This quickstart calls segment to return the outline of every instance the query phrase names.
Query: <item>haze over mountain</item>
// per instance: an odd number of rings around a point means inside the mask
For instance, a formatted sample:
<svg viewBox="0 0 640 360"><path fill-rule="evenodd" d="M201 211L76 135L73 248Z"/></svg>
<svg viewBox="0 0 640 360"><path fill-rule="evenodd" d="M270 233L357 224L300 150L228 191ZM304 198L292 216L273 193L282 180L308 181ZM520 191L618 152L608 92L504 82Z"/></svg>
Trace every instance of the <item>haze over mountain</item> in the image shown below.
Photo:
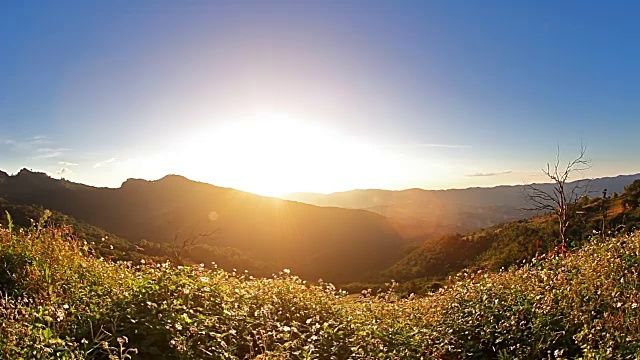
<svg viewBox="0 0 640 360"><path fill-rule="evenodd" d="M96 228L81 225L81 232L99 240L103 229L122 238L101 246L101 252L123 259L141 259L148 255L176 259L173 252L184 240L200 234L216 233L199 239L183 254L188 261L208 264L214 261L227 269L250 269L254 275L265 276L287 267L305 279L314 281L320 278L344 285L351 291L358 292L365 282L379 285L391 279L408 281L407 290L423 292L448 274L470 266L508 266L524 256L532 256L537 250L531 239L544 239L545 247L553 243L557 226L552 218L514 222L537 214L519 209L527 205L523 196L523 186L438 190L409 189L404 191L362 190L332 194L292 194L290 198L314 200L322 206L262 196L194 181L178 175L169 175L155 181L129 179L118 188L98 188L51 177L46 174L23 169L13 176L0 171L0 209L10 209L22 218L21 223L28 227L26 216L37 220L45 208L70 216ZM583 241L600 222L598 196L605 187L610 195L623 192L625 186L640 178L640 174L590 180L593 198L582 202L588 218L574 223L575 238ZM619 197L611 210L612 227L624 223ZM552 184L539 184L548 189Z"/></svg>
<svg viewBox="0 0 640 360"><path fill-rule="evenodd" d="M441 190L410 189L397 191L373 189L348 191L328 194L310 193L294 193L283 196L283 198L321 206L330 206L357 209L365 209L388 217L396 229L406 238L423 239L448 233L473 231L502 223L531 217L536 214L521 209L527 208L528 204L524 195L524 185L477 188ZM605 188L609 194L622 192L625 186L640 178L640 174L612 176L590 180L590 194L599 196ZM552 184L540 184L539 188L552 192Z"/></svg>
<svg viewBox="0 0 640 360"><path fill-rule="evenodd" d="M119 188L98 188L51 178L44 174L23 169L13 176L0 172L0 196L13 203L24 204L35 204L70 215L136 243L144 239L153 242L165 243L180 242L192 235L217 231L215 236L204 238L199 242L213 246L237 248L259 260L275 264L279 269L288 268L306 279L315 280L319 278L339 282L361 280L368 275L389 265L396 260L404 242L384 216L363 210L322 207L256 195L236 190L192 181L180 176L170 175L156 181L129 179Z"/></svg>

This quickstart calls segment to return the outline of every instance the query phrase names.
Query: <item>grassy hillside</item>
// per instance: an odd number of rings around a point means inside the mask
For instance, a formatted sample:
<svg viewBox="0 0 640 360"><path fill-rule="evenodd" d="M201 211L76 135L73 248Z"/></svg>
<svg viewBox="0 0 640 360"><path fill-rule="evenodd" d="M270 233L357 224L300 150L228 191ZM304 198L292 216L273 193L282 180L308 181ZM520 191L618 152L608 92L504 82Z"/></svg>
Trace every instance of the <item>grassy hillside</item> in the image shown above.
<svg viewBox="0 0 640 360"><path fill-rule="evenodd" d="M32 205L19 205L10 203L4 199L0 197L0 225L8 226L8 213L11 216L13 225L16 229L27 229L33 226L37 226L54 225L58 227L66 227L76 235L89 243L97 255L116 260L124 260L135 261L140 259L146 255L137 251L135 246L126 240L121 238L102 229L77 220L70 216L54 211L46 210L42 206Z"/></svg>
<svg viewBox="0 0 640 360"><path fill-rule="evenodd" d="M8 214L12 218L14 229L27 229L33 226L47 226L66 227L77 236L87 241L95 255L116 261L131 261L137 264L143 259L161 262L168 260L185 264L195 264L206 263L209 268L213 262L217 267L230 271L236 269L249 271L255 276L269 276L279 268L272 262L266 262L257 260L249 253L233 248L197 243L181 252L179 247L169 243L155 243L144 240L137 244L133 244L126 240L95 226L87 224L72 217L55 211L51 211L37 205L17 205L0 198L0 225L8 226Z"/></svg>
<svg viewBox="0 0 640 360"><path fill-rule="evenodd" d="M286 272L270 279L259 279L198 266L178 267L165 263L134 266L125 262L114 263L93 257L89 246L82 240L73 240L64 230L44 228L18 232L2 227L0 236L0 358L13 359L126 359L314 359L501 358L505 359L576 358L628 358L640 355L640 234L595 240L566 256L545 259L503 272L460 273L448 286L429 296L400 299L392 293L358 298L346 296L330 285L310 285Z"/></svg>
<svg viewBox="0 0 640 360"><path fill-rule="evenodd" d="M240 252L240 257L252 258L252 264L264 264L257 267L265 268L271 263L280 268L290 268L305 279L315 281L320 278L340 283L363 280L396 261L404 241L383 216L363 210L328 208L260 196L235 190L192 181L180 176L169 176L156 181L128 180L118 189L98 188L50 178L43 174L23 170L14 176L5 176L0 184L0 195L13 204L28 205L35 204L70 215L83 222L99 227L137 244L145 240L154 255L158 253L155 244L176 245L197 234L208 234L215 230L215 235L198 238L199 248L191 251L197 257L196 261L208 264L218 259L221 253Z"/></svg>
<svg viewBox="0 0 640 360"><path fill-rule="evenodd" d="M381 274L382 282L394 279L403 283L403 290L407 293L423 293L438 287L447 276L468 268L496 270L529 260L538 255L552 251L559 237L557 219L549 214L529 219L506 223L466 234L448 234L425 242L406 254L402 259ZM631 205L638 202L640 192L632 189L640 187L640 179L626 187L630 190L622 195L617 194L604 200L600 197L582 199L576 206L578 212L569 229L570 247L575 249L580 247L596 234L602 234L603 218L605 227L604 232L610 236L618 232L623 233L640 228L640 207Z"/></svg>

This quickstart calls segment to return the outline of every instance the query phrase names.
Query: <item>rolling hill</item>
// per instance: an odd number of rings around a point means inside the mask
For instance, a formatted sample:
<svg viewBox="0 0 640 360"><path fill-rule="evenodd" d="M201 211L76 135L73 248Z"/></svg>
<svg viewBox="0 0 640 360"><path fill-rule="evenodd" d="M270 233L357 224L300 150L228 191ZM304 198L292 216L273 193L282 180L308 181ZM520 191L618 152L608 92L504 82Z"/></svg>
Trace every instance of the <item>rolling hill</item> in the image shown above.
<svg viewBox="0 0 640 360"><path fill-rule="evenodd" d="M383 272L387 280L394 279L401 282L407 293L423 293L438 287L445 278L466 268L496 271L554 251L560 236L557 220L553 215L547 214L536 217L510 222L463 234L459 233L447 234L424 242L418 245L398 262ZM584 198L576 204L576 213L569 227L569 248L574 249L579 248L593 239L602 237L604 223L604 235L609 236L622 234L640 229L640 208L637 204L640 200L640 179L627 186L627 192L613 196Z"/></svg>
<svg viewBox="0 0 640 360"><path fill-rule="evenodd" d="M287 267L307 280L323 279L339 284L358 282L381 283L393 279L405 282L419 281L422 286L469 266L496 268L510 265L541 250L547 251L555 236L553 219L542 217L524 220L528 214L516 209L524 204L520 187L510 186L482 189L431 191L414 189L403 191L359 190L352 192L353 201L348 204L348 193L334 194L336 205L360 205L366 209L318 206L262 196L192 181L180 176L170 175L155 181L129 179L119 188L98 188L52 178L43 173L24 170L12 176L0 171L0 208L21 213L21 223L28 223L28 218L37 218L44 209L52 209L58 219L70 219L75 228L99 237L103 230L115 234L119 244L113 250L103 246L102 253L118 258L139 259L146 256L169 258L185 239L198 239L184 254L185 260L207 264L215 262L224 269L250 270L252 274L265 276ZM598 224L599 204L588 202L583 205L586 212L574 228L583 230L573 238L584 239ZM621 191L638 175L593 180L594 189L607 186L610 193ZM609 204L611 224L621 224L625 215L619 208L623 195ZM521 239L543 239L544 248L536 249L533 242ZM330 201L333 195L323 195L317 198ZM427 227L434 229L428 235L424 232Z"/></svg>
<svg viewBox="0 0 640 360"><path fill-rule="evenodd" d="M192 181L180 176L170 175L156 181L129 179L119 188L98 188L51 178L45 174L24 169L15 175L0 174L0 196L10 203L26 205L34 204L72 216L79 220L106 230L134 243L141 242L167 244L180 243L185 239L215 231L213 236L204 237L198 241L203 246L236 249L255 260L272 263L275 268L289 268L305 279L314 280L321 278L338 283L362 280L396 261L404 242L385 217L365 210L322 207L256 195L236 190ZM210 259L200 256L198 260L207 263ZM200 255L212 249L202 248Z"/></svg>

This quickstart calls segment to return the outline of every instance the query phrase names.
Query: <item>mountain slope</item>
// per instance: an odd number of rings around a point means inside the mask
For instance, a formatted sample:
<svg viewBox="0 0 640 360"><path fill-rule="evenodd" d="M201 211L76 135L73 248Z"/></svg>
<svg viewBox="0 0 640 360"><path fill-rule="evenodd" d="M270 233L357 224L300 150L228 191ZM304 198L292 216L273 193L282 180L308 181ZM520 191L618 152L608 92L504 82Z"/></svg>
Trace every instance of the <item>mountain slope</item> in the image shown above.
<svg viewBox="0 0 640 360"><path fill-rule="evenodd" d="M216 231L215 236L203 237L200 242L221 247L232 247L248 253L259 260L273 262L279 267L288 267L304 278L315 280L321 278L339 283L364 279L371 273L390 265L396 258L404 242L384 216L363 210L322 207L260 196L235 190L192 181L180 176L169 176L156 181L128 180L118 189L98 188L50 178L43 174L23 170L13 176L4 176L0 188L0 196L15 204L35 204L70 215L136 243L142 240L163 243L181 242L198 234Z"/></svg>
<svg viewBox="0 0 640 360"><path fill-rule="evenodd" d="M557 219L552 215L543 215L534 218L516 221L465 234L449 234L425 241L384 272L387 278L394 279L404 283L403 287L406 292L422 293L431 289L447 276L467 268L489 269L494 271L527 261L538 256L554 251L559 237ZM569 247L573 249L580 247L594 237L601 237L604 223L604 232L608 235L628 232L640 228L640 208L636 206L628 206L623 204L638 204L640 193L634 189L640 189L640 180L636 180L625 193L604 199L600 197L584 198L576 205L577 212L569 227Z"/></svg>
<svg viewBox="0 0 640 360"><path fill-rule="evenodd" d="M462 233L476 230L507 222L528 218L533 214L520 210L528 205L522 193L526 190L522 184L513 186L500 186L489 188L478 188L439 190L412 189L397 191L371 189L367 190L356 190L329 194L299 193L290 194L282 198L323 206L335 206L349 208L365 209L388 217L398 232L405 237L423 240L454 232ZM625 186L640 178L640 174L592 179L590 185L593 195L600 195L603 189L607 189L609 194L616 192L621 193ZM538 184L541 189L551 190L552 184Z"/></svg>

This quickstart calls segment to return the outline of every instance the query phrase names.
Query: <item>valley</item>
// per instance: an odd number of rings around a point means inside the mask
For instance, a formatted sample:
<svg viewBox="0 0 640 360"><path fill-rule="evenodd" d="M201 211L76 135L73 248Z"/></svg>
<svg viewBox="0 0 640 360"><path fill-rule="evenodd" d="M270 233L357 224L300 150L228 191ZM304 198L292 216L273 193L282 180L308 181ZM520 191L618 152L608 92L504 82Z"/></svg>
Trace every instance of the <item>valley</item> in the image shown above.
<svg viewBox="0 0 640 360"><path fill-rule="evenodd" d="M499 269L550 251L558 235L554 218L521 210L526 205L522 187L515 186L439 191L413 189L405 191L358 190L353 192L328 195L296 195L297 200L305 198L317 205L260 196L232 189L192 181L180 176L170 175L155 181L129 179L119 188L97 188L49 177L45 174L24 169L15 175L0 174L0 196L5 203L0 210L12 212L18 224L27 227L42 216L45 209L53 210L56 224L72 224L82 237L90 238L103 255L115 260L135 260L150 259L216 266L228 271L248 271L251 275L265 277L286 269L311 282L328 281L354 293L370 288L381 289L392 280L399 281L403 292L423 294L442 285L448 276L466 268ZM620 212L624 188L640 174L591 180L593 189L608 188L617 198L608 202L610 230L626 222L629 228L637 224L635 215ZM571 227L576 246L588 240L593 231L599 231L601 213L598 195L583 203L584 210ZM410 233L417 227L420 233Z"/></svg>

